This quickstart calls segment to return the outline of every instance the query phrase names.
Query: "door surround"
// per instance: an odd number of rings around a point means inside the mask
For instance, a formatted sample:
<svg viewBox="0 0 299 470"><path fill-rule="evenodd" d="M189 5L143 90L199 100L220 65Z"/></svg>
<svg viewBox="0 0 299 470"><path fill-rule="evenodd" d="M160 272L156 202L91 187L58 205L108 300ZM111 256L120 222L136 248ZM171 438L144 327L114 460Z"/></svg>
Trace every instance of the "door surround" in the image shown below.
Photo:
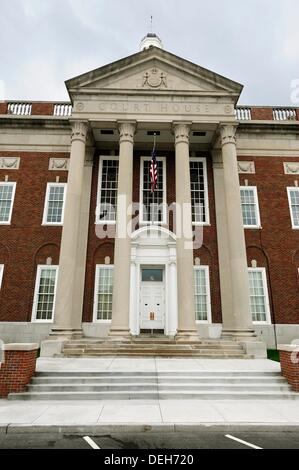
<svg viewBox="0 0 299 470"><path fill-rule="evenodd" d="M150 225L141 228L134 232L131 237L131 279L130 286L130 331L133 336L138 336L140 333L140 315L141 269L154 266L164 267L164 283L165 291L164 295L165 303L165 320L164 327L165 335L170 336L176 336L178 325L177 296L177 269L176 246L176 238L174 234L163 227Z"/></svg>

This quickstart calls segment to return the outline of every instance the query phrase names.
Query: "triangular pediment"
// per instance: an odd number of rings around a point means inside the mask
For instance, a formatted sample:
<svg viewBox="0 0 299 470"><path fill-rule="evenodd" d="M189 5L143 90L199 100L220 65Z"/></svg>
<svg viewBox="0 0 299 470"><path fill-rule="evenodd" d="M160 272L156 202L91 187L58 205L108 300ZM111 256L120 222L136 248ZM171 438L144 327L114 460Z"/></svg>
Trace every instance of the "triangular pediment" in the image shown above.
<svg viewBox="0 0 299 470"><path fill-rule="evenodd" d="M114 90L128 92L140 91L160 94L161 93L193 93L205 95L209 94L219 96L227 95L234 96L237 100L242 90L243 86L227 78L203 68L164 50L152 46L151 48L79 76L67 81L66 85L72 98L77 93L103 92L112 93Z"/></svg>

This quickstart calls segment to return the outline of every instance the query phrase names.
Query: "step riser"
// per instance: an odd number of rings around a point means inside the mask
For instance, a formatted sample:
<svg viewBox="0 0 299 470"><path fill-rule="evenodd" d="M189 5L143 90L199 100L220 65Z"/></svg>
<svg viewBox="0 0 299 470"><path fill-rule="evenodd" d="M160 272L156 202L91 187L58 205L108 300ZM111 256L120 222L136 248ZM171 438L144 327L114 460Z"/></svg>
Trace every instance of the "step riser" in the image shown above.
<svg viewBox="0 0 299 470"><path fill-rule="evenodd" d="M277 399L279 400L283 399L290 400L299 400L299 395L295 396L290 394L269 394L255 393L241 394L235 393L227 394L217 393L212 395L205 393L190 393L186 394L182 393L147 393L139 394L131 393L121 394L117 393L113 395L111 393L93 394L84 393L63 395L63 394L28 394L10 394L8 398L11 400L40 400L38 401L47 400L45 401L54 400L132 400L138 400L140 399L145 400L149 399L150 400L158 399L163 400L173 399L178 400L184 399L207 400L273 400Z"/></svg>
<svg viewBox="0 0 299 470"><path fill-rule="evenodd" d="M141 392L146 391L152 392L156 391L161 392L170 391L174 391L178 392L183 391L194 391L198 392L202 391L237 392L241 391L244 392L287 392L291 390L289 386L267 386L266 388L261 386L250 386L249 390L247 386L238 385L236 386L224 385L220 386L208 385L180 385L182 386L175 385L171 386L167 385L156 386L152 384L137 384L133 385L118 385L87 386L27 386L28 391L34 393L47 392L51 393L64 392L91 392L114 391L120 391L124 392L139 391Z"/></svg>
<svg viewBox="0 0 299 470"><path fill-rule="evenodd" d="M126 377L125 382L129 384L138 382L147 383L151 383L155 382L160 384L169 383L180 384L178 383L195 384L213 384L217 385L226 384L239 384L240 382L243 384L255 384L257 381L261 384L280 384L285 382L285 379L258 379L256 378L251 379L243 378L240 379L236 378L222 378L221 381L219 379L207 378L160 378L156 379L155 377L141 377L137 376L135 377ZM33 378L30 384L32 385L61 384L86 384L93 385L110 382L111 383L124 383L124 378L105 377L107 378L68 378L56 378L43 379Z"/></svg>
<svg viewBox="0 0 299 470"><path fill-rule="evenodd" d="M86 371L80 372L65 371L61 372L54 371L52 372L37 372L34 377L60 377L60 378L73 376L78 377L107 377L105 376L114 377L132 377L139 376L148 377L158 375L152 371L141 371L110 371L90 372ZM205 378L223 376L224 372L222 371L193 371L183 370L173 371L165 370L158 372L159 377L168 377L170 376L183 377L191 375L196 378L204 377ZM242 377L253 378L258 377L265 378L265 377L269 378L273 377L277 378L281 378L281 374L278 372L246 371L227 371L224 375L231 377Z"/></svg>

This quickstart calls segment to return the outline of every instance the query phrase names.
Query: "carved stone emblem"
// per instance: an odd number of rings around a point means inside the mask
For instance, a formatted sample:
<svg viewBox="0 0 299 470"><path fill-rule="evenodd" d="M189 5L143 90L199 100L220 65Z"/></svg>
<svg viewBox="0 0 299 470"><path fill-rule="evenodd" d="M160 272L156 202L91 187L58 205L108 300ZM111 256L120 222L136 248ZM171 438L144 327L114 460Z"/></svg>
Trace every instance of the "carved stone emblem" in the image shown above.
<svg viewBox="0 0 299 470"><path fill-rule="evenodd" d="M239 161L238 164L238 169L239 173L255 174L255 165L253 161Z"/></svg>
<svg viewBox="0 0 299 470"><path fill-rule="evenodd" d="M3 157L1 158L0 159L0 168L3 169L8 169L15 170L19 169L20 161L20 157Z"/></svg>
<svg viewBox="0 0 299 470"><path fill-rule="evenodd" d="M167 75L163 72L159 71L158 69L154 67L154 68L144 74L143 79L143 87L149 86L150 88L154 88L154 89L163 87L167 88Z"/></svg>
<svg viewBox="0 0 299 470"><path fill-rule="evenodd" d="M284 164L284 168L285 174L299 174L299 162L285 162Z"/></svg>
<svg viewBox="0 0 299 470"><path fill-rule="evenodd" d="M49 170L62 171L67 171L68 169L69 163L69 159L67 158L50 158L49 165Z"/></svg>

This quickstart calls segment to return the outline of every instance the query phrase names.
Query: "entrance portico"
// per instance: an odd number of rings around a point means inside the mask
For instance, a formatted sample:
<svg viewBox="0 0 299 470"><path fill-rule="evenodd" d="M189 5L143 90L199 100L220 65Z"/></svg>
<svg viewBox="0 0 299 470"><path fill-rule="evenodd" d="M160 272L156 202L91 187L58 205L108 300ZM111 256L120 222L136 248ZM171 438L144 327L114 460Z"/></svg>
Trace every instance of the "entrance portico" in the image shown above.
<svg viewBox="0 0 299 470"><path fill-rule="evenodd" d="M224 230L231 239L222 245L226 253L227 267L220 266L220 273L226 271L235 286L231 292L221 289L228 307L221 312L227 335L249 339L254 337L250 312L248 279L246 269L246 252L240 200L236 150L234 106L242 89L241 85L219 76L154 47L131 57L68 81L67 86L74 103L73 121L92 134L95 148L106 149L107 153L119 149L118 202L114 256L114 275L112 321L110 335L124 337L139 335L141 329L164 330L165 334L186 340L197 336L195 316L192 231L190 170L189 165L191 152L208 152L219 148L223 162L223 172L215 179L216 209L221 203L217 184L222 185L226 202L221 214L223 226L218 227L218 237L225 237ZM178 207L184 207L183 231L175 235L157 223L140 228L131 235L134 150L145 148L150 156L153 130L159 133L159 145L162 150L173 150L175 154L176 175L175 182L175 201ZM76 260L76 240L73 240L71 261L70 245L66 242L73 232L73 221L68 217L64 222L61 253L53 334L70 337L78 331L78 315L64 315L65 299L78 298L84 295L84 270L81 255L80 262ZM76 221L80 220L80 203L72 195L73 188L78 188L81 201L84 196L82 186L85 139L80 136L80 149L73 136L66 206ZM147 268L162 269L162 281L154 281L151 285L142 280L142 270ZM73 279L71 285L58 288L63 279ZM120 220L124 220L127 230L120 235ZM221 285L226 285L225 275L221 274ZM80 162L80 173L77 166L74 161ZM86 228L78 225L78 231Z"/></svg>

